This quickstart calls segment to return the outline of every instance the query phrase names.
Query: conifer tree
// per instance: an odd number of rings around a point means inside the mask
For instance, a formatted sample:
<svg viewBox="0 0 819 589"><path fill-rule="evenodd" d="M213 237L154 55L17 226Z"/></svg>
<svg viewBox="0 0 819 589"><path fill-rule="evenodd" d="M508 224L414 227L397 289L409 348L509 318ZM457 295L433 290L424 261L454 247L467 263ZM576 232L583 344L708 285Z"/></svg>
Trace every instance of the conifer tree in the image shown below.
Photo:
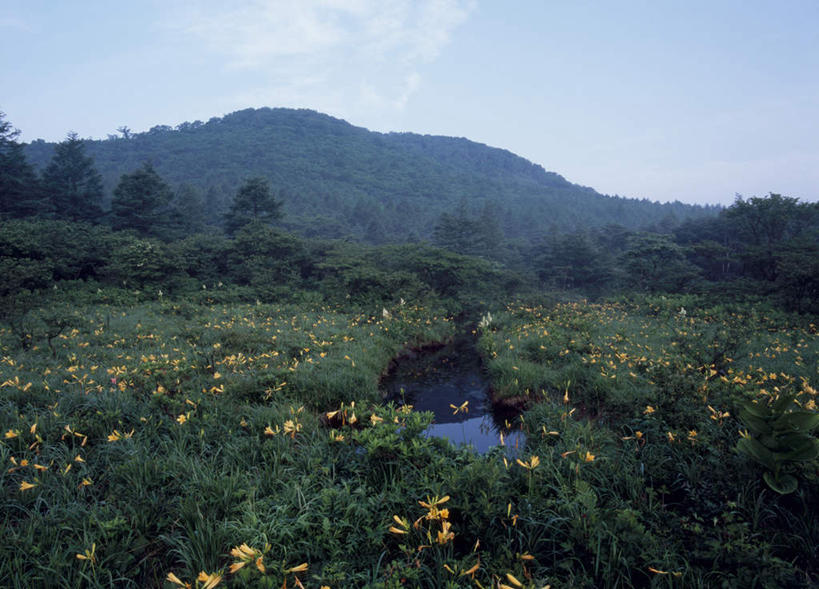
<svg viewBox="0 0 819 589"><path fill-rule="evenodd" d="M68 134L67 139L57 145L52 159L43 174L43 185L56 217L76 221L97 222L102 214L101 206L103 194L102 178L94 167L93 159L84 154L84 142L73 132Z"/></svg>
<svg viewBox="0 0 819 589"><path fill-rule="evenodd" d="M254 177L245 181L238 191L229 211L226 215L225 222L226 231L232 235L240 228L252 222L256 222L264 224L271 224L282 217L282 204L271 192L269 182L263 177Z"/></svg>
<svg viewBox="0 0 819 589"><path fill-rule="evenodd" d="M114 192L111 207L111 221L114 229L133 229L141 234L162 237L168 229L169 217L169 205L173 196L170 188L158 174L150 163L146 162L143 166L130 174L124 174Z"/></svg>
<svg viewBox="0 0 819 589"><path fill-rule="evenodd" d="M19 133L5 118L5 114L0 111L0 219L15 218L37 215L43 215L48 212L44 206L38 180L33 168L27 161L21 144L16 141Z"/></svg>

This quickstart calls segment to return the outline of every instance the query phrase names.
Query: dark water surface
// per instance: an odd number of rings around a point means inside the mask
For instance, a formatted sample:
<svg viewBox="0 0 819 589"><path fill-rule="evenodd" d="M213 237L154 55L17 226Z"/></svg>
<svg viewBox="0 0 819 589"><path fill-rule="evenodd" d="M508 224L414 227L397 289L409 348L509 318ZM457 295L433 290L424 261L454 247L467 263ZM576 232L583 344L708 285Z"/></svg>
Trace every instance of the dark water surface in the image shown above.
<svg viewBox="0 0 819 589"><path fill-rule="evenodd" d="M431 411L435 414L434 422L426 432L428 436L445 438L456 445L470 444L478 453L484 453L494 446L499 445L501 431L506 445L512 452L518 446L523 446L524 437L518 429L506 430L505 420L513 421L513 417L493 416L489 393L489 382L482 370L478 354L471 339L464 337L440 349L423 351L400 360L395 368L380 382L387 401L412 405L415 411ZM459 407L467 401L466 410L455 411L451 406Z"/></svg>

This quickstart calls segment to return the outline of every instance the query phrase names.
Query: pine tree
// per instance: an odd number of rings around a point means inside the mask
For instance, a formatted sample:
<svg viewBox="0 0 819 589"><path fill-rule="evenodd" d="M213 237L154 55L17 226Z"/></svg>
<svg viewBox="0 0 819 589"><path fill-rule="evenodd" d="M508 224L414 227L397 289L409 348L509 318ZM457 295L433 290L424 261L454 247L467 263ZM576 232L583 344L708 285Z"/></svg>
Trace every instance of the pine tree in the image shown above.
<svg viewBox="0 0 819 589"><path fill-rule="evenodd" d="M130 174L124 174L114 192L111 210L111 221L114 229L133 229L141 234L162 237L167 232L169 221L169 205L173 196L170 188L158 174L150 163L146 162L143 166Z"/></svg>
<svg viewBox="0 0 819 589"><path fill-rule="evenodd" d="M36 215L44 215L49 211L45 209L37 177L32 167L27 161L21 144L16 141L20 131L13 128L5 118L5 114L0 111L0 219L25 217Z"/></svg>
<svg viewBox="0 0 819 589"><path fill-rule="evenodd" d="M226 215L225 222L226 231L232 235L240 228L252 222L256 222L264 224L271 224L282 217L282 203L271 193L269 183L265 178L255 177L245 181L238 191L229 211Z"/></svg>
<svg viewBox="0 0 819 589"><path fill-rule="evenodd" d="M57 217L77 221L97 222L102 215L101 205L103 194L102 178L94 167L92 158L85 156L84 143L74 132L68 134L67 139L57 145L52 159L43 174L43 184L46 192L52 203L54 213Z"/></svg>

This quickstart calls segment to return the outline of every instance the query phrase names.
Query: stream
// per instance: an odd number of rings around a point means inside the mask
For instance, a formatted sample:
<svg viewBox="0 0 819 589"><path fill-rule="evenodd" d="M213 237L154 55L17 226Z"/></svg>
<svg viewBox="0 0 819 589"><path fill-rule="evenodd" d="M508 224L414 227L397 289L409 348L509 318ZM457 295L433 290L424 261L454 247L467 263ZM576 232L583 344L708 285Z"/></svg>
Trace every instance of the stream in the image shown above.
<svg viewBox="0 0 819 589"><path fill-rule="evenodd" d="M400 405L409 404L417 411L431 411L435 415L433 423L426 431L426 435L447 439L455 445L470 445L477 453L484 453L493 447L499 445L502 433L508 453L515 454L518 447L522 447L525 439L519 429L507 430L505 426L506 419L513 423L515 415L507 416L494 415L489 395L489 381L482 369L479 356L472 339L464 336L440 348L422 350L399 359L396 366L381 380L381 388L386 400Z"/></svg>

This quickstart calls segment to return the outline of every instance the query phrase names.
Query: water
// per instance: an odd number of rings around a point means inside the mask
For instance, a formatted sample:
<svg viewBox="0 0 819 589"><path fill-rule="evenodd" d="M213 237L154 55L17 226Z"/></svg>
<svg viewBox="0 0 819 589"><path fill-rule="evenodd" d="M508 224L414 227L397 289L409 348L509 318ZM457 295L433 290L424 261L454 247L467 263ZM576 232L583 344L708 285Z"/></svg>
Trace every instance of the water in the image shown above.
<svg viewBox="0 0 819 589"><path fill-rule="evenodd" d="M523 434L517 429L508 430L505 426L505 420L514 421L512 416L493 416L489 393L489 383L481 368L479 357L472 341L465 337L453 343L436 350L423 351L412 357L401 359L396 368L383 379L381 385L387 400L402 404L411 404L416 411L432 411L435 416L433 424L425 431L426 435L445 438L456 445L471 445L476 452L485 453L492 447L499 445L502 432L506 447L512 452L524 442ZM465 410L455 410L452 406L459 408L466 402Z"/></svg>

